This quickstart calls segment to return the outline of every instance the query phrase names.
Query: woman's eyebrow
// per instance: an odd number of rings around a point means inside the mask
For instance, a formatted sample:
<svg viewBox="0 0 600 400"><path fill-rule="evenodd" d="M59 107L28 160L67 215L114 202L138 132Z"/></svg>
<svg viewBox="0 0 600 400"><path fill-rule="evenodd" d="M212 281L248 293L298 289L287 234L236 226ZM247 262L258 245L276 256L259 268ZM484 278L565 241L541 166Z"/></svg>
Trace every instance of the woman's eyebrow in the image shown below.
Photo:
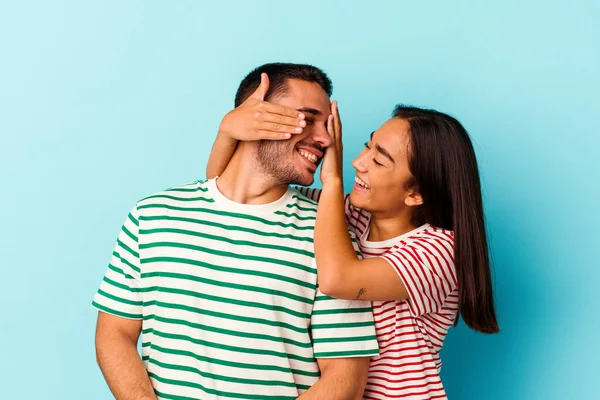
<svg viewBox="0 0 600 400"><path fill-rule="evenodd" d="M395 161L391 155L386 149L382 147L378 144L376 144L375 147L377 151L387 158L393 163L395 163ZM375 131L373 131L370 136L370 140L372 140Z"/></svg>
<svg viewBox="0 0 600 400"><path fill-rule="evenodd" d="M387 158L393 163L395 163L394 159L393 158L389 152L378 144L375 145L377 151Z"/></svg>

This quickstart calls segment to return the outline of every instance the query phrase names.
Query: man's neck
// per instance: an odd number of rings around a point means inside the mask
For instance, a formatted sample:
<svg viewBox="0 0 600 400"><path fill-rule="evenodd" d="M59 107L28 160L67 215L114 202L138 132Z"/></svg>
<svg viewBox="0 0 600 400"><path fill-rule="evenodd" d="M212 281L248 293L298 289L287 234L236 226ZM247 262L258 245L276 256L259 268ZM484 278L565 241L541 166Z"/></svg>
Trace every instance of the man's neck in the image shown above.
<svg viewBox="0 0 600 400"><path fill-rule="evenodd" d="M281 198L287 190L289 186L276 183L273 177L263 171L256 158L256 144L253 142L240 142L230 162L225 170L217 180L216 184L220 192L226 197L235 202L245 204L265 204L273 202Z"/></svg>

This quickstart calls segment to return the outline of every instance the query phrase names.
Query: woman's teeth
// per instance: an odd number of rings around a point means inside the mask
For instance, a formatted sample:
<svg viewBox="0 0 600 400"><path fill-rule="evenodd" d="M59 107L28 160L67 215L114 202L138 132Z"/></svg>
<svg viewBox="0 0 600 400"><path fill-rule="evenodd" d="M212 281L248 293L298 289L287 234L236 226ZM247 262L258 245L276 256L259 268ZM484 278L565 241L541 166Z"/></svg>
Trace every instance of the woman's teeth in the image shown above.
<svg viewBox="0 0 600 400"><path fill-rule="evenodd" d="M370 186L368 185L363 181L360 178L356 177L355 178L355 183L361 187L365 188L366 189L370 189Z"/></svg>
<svg viewBox="0 0 600 400"><path fill-rule="evenodd" d="M302 150L298 150L298 153L303 157L309 161L315 164L318 158L317 156L313 154Z"/></svg>

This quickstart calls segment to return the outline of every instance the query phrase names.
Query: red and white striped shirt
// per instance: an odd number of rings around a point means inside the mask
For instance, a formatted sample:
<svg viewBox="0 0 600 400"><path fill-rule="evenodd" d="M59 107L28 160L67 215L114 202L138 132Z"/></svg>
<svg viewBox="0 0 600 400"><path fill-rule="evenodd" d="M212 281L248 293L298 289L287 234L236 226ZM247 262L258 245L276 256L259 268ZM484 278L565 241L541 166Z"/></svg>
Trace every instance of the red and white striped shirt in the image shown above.
<svg viewBox="0 0 600 400"><path fill-rule="evenodd" d="M381 257L387 260L396 271L407 289L410 298L399 301L373 301L373 310L380 355L372 358L364 398L369 400L396 399L426 400L447 398L439 374L442 364L439 353L448 330L453 324L458 312L458 286L454 262L454 235L452 231L440 229L427 224L398 237L378 242L368 241L370 214L351 205L348 194L345 199L345 210L349 227L355 234L364 257ZM316 189L302 189L303 194L317 201L321 192Z"/></svg>

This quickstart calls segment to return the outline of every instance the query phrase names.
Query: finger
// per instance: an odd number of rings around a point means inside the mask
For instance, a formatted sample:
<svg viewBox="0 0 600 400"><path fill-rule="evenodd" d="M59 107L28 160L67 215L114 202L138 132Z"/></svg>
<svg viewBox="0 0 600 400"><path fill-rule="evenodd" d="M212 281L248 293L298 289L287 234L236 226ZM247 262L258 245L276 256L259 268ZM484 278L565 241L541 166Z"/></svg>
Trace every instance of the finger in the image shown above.
<svg viewBox="0 0 600 400"><path fill-rule="evenodd" d="M257 126L258 130L274 132L283 133L290 133L297 134L302 133L303 129L304 128L293 125L288 125L282 124L275 122L262 122Z"/></svg>
<svg viewBox="0 0 600 400"><path fill-rule="evenodd" d="M302 113L292 108L288 107L282 105L265 102L263 105L265 110L270 113L276 114L289 117L300 119L305 119L305 115Z"/></svg>
<svg viewBox="0 0 600 400"><path fill-rule="evenodd" d="M335 101L333 103L333 114L334 124L337 136L341 137L342 131L342 127L341 120L339 112L338 103L339 102Z"/></svg>
<svg viewBox="0 0 600 400"><path fill-rule="evenodd" d="M335 141L336 136L333 118L332 114L328 116L327 125L327 130L329 134L333 141Z"/></svg>
<svg viewBox="0 0 600 400"><path fill-rule="evenodd" d="M267 140L285 140L290 139L292 135L289 133L276 132L265 130L258 130L257 132L260 138L260 139Z"/></svg>
<svg viewBox="0 0 600 400"><path fill-rule="evenodd" d="M261 77L261 81L259 85L252 95L248 98L250 98L263 101L269 88L269 79L267 74L262 72Z"/></svg>
<svg viewBox="0 0 600 400"><path fill-rule="evenodd" d="M266 122L271 122L287 126L291 126L293 128L297 127L301 127L301 128L306 126L306 121L304 120L298 119L294 117L284 116L280 114L266 113L262 113L262 120Z"/></svg>

